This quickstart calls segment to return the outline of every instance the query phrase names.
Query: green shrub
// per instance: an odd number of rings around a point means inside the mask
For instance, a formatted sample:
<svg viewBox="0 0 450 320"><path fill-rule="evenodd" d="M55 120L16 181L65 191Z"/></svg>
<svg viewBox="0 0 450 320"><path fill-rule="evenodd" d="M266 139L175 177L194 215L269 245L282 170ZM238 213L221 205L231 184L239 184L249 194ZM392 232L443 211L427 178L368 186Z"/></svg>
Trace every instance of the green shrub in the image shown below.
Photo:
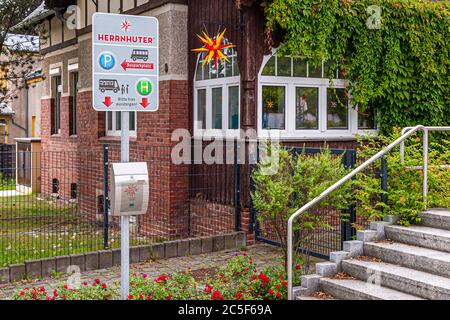
<svg viewBox="0 0 450 320"><path fill-rule="evenodd" d="M423 196L423 171L411 168L423 165L423 147L421 133L405 141L405 163L401 164L399 148L392 150L386 157L388 165L388 200L386 204L381 202L380 196L383 192L379 177L367 171L358 174L355 183L355 190L358 214L367 217L369 221L379 220L385 215L401 215L400 224L405 225L421 223L418 215L425 207ZM450 208L450 169L436 167L450 164L450 141L441 136L434 138L430 133L429 154L428 187L428 207L443 207ZM400 136L400 130L395 130L392 135L373 137L367 140L367 136L361 142L361 148L358 152L360 163L372 156L385 146L391 143ZM380 162L376 162L376 167L380 171Z"/></svg>
<svg viewBox="0 0 450 320"><path fill-rule="evenodd" d="M332 156L328 148L319 153L311 155L303 152L297 155L286 149L279 149L279 168L274 174L267 174L265 164L259 162L252 174L255 187L255 191L251 193L254 208L258 211L258 221L262 229L268 227L275 232L275 236L281 244L286 258L287 231L286 227L289 217L297 210L312 200L345 175L349 171L343 167L341 156ZM318 228L327 229L331 227L327 222L328 214L318 212L318 209L329 211L343 209L348 207L351 194L350 190L351 184L347 183L324 199L312 209L305 212L295 221L293 230L298 236L294 248L302 248L299 254L297 263L301 263L307 268L303 271L308 272L309 260L309 255L302 254L310 250L311 242L314 233Z"/></svg>

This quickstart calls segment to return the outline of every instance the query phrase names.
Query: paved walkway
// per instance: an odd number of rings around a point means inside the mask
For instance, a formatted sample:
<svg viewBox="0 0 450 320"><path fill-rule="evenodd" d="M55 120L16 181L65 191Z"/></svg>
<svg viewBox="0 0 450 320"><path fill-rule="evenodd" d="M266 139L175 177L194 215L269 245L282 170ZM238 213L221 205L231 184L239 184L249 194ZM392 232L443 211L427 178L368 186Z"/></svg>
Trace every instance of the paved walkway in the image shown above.
<svg viewBox="0 0 450 320"><path fill-rule="evenodd" d="M131 273L146 273L151 278L164 274L170 274L179 271L192 271L216 268L226 265L229 259L235 255L236 251L225 251L195 256L166 259L131 265ZM248 247L247 254L251 256L258 267L262 268L282 263L282 251L278 248L273 246L262 244ZM52 289L66 280L66 276L55 279L49 279L38 281L31 281L5 285L0 285L0 300L4 300L9 299L14 292L25 287L44 286L48 289ZM107 269L99 270L82 273L81 280L91 281L96 278L110 285L120 280L120 266Z"/></svg>

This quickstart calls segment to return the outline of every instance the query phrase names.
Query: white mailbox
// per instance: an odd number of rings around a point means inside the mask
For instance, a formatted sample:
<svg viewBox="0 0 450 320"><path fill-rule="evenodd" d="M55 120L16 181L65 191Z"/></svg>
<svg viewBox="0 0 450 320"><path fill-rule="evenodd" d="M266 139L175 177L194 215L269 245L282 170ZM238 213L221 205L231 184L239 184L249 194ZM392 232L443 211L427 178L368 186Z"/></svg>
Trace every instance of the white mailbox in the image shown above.
<svg viewBox="0 0 450 320"><path fill-rule="evenodd" d="M149 184L147 164L144 162L136 162L134 163L118 163L112 164L111 204L111 214L114 216L129 216L142 215L147 212L149 197Z"/></svg>

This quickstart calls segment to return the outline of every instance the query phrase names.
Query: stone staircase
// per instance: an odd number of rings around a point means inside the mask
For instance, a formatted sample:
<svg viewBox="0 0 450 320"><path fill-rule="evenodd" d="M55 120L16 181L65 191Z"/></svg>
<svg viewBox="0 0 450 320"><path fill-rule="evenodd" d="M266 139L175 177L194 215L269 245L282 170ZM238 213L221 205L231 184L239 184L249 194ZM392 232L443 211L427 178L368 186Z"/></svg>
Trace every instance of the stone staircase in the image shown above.
<svg viewBox="0 0 450 320"><path fill-rule="evenodd" d="M440 209L434 209L421 213L422 225L406 227L395 225L399 217L389 216L382 222L372 222L369 230L357 231L357 240L344 242L344 251L330 253L330 262L321 262L316 265L316 274L303 276L301 280L301 287L294 288L294 296L299 300L309 300L319 292L336 299L355 300L416 300L427 299L450 300L450 210Z"/></svg>

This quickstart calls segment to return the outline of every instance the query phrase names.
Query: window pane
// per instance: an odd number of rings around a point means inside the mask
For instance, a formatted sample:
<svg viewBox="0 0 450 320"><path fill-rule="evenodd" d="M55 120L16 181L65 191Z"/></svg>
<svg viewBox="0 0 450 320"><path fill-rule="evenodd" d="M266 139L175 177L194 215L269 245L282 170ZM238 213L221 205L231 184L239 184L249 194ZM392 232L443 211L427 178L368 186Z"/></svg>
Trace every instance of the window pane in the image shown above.
<svg viewBox="0 0 450 320"><path fill-rule="evenodd" d="M129 130L131 131L135 131L136 129L136 112L129 112Z"/></svg>
<svg viewBox="0 0 450 320"><path fill-rule="evenodd" d="M111 112L107 112L107 117L108 127L108 131L112 131L113 129L113 113Z"/></svg>
<svg viewBox="0 0 450 320"><path fill-rule="evenodd" d="M265 129L285 129L285 87L281 86L263 86L262 90L263 108L262 127Z"/></svg>
<svg viewBox="0 0 450 320"><path fill-rule="evenodd" d="M345 89L341 88L339 89L327 88L327 123L328 129L348 129L348 100L345 95Z"/></svg>
<svg viewBox="0 0 450 320"><path fill-rule="evenodd" d="M239 66L238 64L238 60L237 56L234 56L232 61L233 65L233 76L239 76L240 74Z"/></svg>
<svg viewBox="0 0 450 320"><path fill-rule="evenodd" d="M116 119L116 126L115 130L118 131L122 130L121 129L121 112L116 112L115 117L116 117L115 121Z"/></svg>
<svg viewBox="0 0 450 320"><path fill-rule="evenodd" d="M275 56L272 56L266 64L262 72L262 75L267 76L275 76Z"/></svg>
<svg viewBox="0 0 450 320"><path fill-rule="evenodd" d="M197 129L206 129L206 89L199 89L201 90L197 90Z"/></svg>
<svg viewBox="0 0 450 320"><path fill-rule="evenodd" d="M296 77L307 77L307 64L305 60L298 58L294 58L293 61L293 76Z"/></svg>
<svg viewBox="0 0 450 320"><path fill-rule="evenodd" d="M309 62L309 77L312 78L322 78L322 66L321 64L317 65L315 65L311 62Z"/></svg>
<svg viewBox="0 0 450 320"><path fill-rule="evenodd" d="M375 107L374 109L373 103L372 105L367 107L362 111L358 111L358 129L363 130L376 129L375 112L374 113Z"/></svg>
<svg viewBox="0 0 450 320"><path fill-rule="evenodd" d="M239 86L230 86L228 89L229 115L229 129L239 129Z"/></svg>
<svg viewBox="0 0 450 320"><path fill-rule="evenodd" d="M286 76L290 77L291 75L291 58L289 57L278 57L277 60L277 76Z"/></svg>
<svg viewBox="0 0 450 320"><path fill-rule="evenodd" d="M202 80L203 72L202 65L202 61L200 58L197 66L196 78L197 82L198 80Z"/></svg>
<svg viewBox="0 0 450 320"><path fill-rule="evenodd" d="M318 129L318 116L319 94L319 88L310 88L296 87L296 130L309 129Z"/></svg>
<svg viewBox="0 0 450 320"><path fill-rule="evenodd" d="M212 91L212 128L215 129L222 129L222 88L213 88Z"/></svg>
<svg viewBox="0 0 450 320"><path fill-rule="evenodd" d="M231 62L225 62L225 66L226 70L225 69L226 77L230 77L233 76L233 66L235 57L231 58L231 57L229 58Z"/></svg>

